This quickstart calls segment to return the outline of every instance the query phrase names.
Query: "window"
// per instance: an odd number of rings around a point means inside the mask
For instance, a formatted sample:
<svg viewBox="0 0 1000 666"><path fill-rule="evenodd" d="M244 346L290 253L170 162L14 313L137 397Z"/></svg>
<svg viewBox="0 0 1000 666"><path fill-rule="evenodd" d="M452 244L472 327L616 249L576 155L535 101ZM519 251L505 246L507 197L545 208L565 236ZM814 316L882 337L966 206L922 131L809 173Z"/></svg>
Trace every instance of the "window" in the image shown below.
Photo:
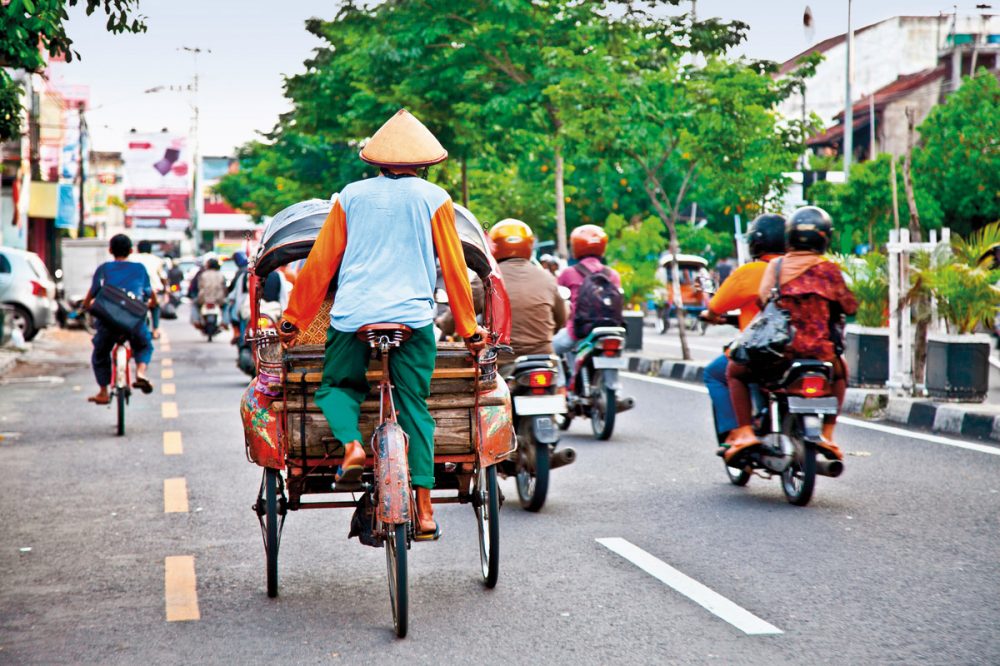
<svg viewBox="0 0 1000 666"><path fill-rule="evenodd" d="M11 264L7 258L4 254L0 254L0 273L11 273Z"/></svg>

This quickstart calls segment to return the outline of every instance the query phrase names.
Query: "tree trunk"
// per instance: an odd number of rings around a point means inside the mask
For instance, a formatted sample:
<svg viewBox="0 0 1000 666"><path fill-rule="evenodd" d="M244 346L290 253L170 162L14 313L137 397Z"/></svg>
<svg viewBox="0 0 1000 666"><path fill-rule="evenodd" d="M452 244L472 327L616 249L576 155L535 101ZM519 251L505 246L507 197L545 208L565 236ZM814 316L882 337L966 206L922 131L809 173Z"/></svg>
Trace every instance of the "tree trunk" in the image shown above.
<svg viewBox="0 0 1000 666"><path fill-rule="evenodd" d="M469 193L467 167L467 160L464 154L461 160L461 177L462 199L462 204L465 208L469 208Z"/></svg>
<svg viewBox="0 0 1000 666"><path fill-rule="evenodd" d="M677 258L679 251L679 243L676 231L676 221L672 218L668 224L670 239L670 249L672 257L671 266L672 299L674 304L677 321L677 327L683 360L691 360L691 354L688 346L685 313L679 275L679 263Z"/></svg>
<svg viewBox="0 0 1000 666"><path fill-rule="evenodd" d="M919 216L915 201L912 178L911 164L914 145L915 123L915 111L908 106L905 111L907 119L907 148L904 160L904 186L909 212L909 228L912 241L918 242L922 241Z"/></svg>
<svg viewBox="0 0 1000 666"><path fill-rule="evenodd" d="M564 258L569 258L567 239L564 186L564 166L561 148L557 143L554 149L554 162L556 218L556 228L557 250L560 256Z"/></svg>
<svg viewBox="0 0 1000 666"><path fill-rule="evenodd" d="M923 384L925 371L927 352L927 337L930 321L930 301L925 295L916 299L912 309L915 319L913 349L913 379L915 385ZM912 241L921 242L922 238L920 222L914 194L912 175L912 154L914 146L915 124L915 110L908 106L905 110L907 121L907 149L905 155L903 168L904 186L909 213L909 230Z"/></svg>

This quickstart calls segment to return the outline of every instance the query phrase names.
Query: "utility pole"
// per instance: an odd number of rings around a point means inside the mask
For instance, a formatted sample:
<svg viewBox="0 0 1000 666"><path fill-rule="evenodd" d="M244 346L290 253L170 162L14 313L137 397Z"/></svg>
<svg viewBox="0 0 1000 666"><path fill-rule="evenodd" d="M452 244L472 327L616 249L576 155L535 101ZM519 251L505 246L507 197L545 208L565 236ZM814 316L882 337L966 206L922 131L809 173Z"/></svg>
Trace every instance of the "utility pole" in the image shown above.
<svg viewBox="0 0 1000 666"><path fill-rule="evenodd" d="M86 120L85 119L83 105L81 102L79 109L78 164L78 168L77 175L79 179L78 224L78 238L83 238L85 233L85 169L84 136L87 130Z"/></svg>
<svg viewBox="0 0 1000 666"><path fill-rule="evenodd" d="M849 178L853 149L853 109L852 94L853 72L852 60L853 56L853 32L851 16L852 0L848 0L848 24L846 40L846 85L844 127L843 152L844 177L846 182Z"/></svg>
<svg viewBox="0 0 1000 666"><path fill-rule="evenodd" d="M193 98L193 172L192 193L189 202L193 237L196 252L200 252L202 241L200 226L200 213L199 208L201 204L200 181L200 172L201 168L200 159L199 114L199 83L198 56L202 53L211 53L211 50L198 47L191 47L185 46L178 49L192 54L194 59L194 73L192 90Z"/></svg>

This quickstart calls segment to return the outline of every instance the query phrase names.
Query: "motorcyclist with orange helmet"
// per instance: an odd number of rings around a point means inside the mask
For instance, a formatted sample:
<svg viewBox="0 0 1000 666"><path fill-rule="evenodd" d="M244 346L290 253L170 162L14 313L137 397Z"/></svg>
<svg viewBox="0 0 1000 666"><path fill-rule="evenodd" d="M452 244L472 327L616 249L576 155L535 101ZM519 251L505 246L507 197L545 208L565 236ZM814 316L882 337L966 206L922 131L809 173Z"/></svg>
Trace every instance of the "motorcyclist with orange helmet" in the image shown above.
<svg viewBox="0 0 1000 666"><path fill-rule="evenodd" d="M530 226L520 220L508 218L494 224L489 234L510 301L512 317L511 343L515 356L531 354L553 354L552 336L566 324L566 304L559 294L556 278L548 271L531 262L535 238Z"/></svg>
<svg viewBox="0 0 1000 666"><path fill-rule="evenodd" d="M605 231L597 225L587 224L574 229L570 236L570 247L572 256L577 262L564 269L558 277L558 284L568 289L570 293L570 309L567 326L561 329L552 342L556 354L569 358L576 345L577 339L573 332L573 321L578 292L588 273L596 273L605 272L611 282L620 289L622 280L617 272L604 264L603 259L607 247L608 237Z"/></svg>

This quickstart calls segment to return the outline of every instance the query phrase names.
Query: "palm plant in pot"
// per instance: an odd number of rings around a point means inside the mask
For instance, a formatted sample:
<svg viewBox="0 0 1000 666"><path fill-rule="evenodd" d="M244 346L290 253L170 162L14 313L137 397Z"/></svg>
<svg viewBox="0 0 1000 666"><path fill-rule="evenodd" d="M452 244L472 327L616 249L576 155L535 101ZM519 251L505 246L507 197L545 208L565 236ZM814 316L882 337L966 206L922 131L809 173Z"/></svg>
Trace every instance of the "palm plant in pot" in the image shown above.
<svg viewBox="0 0 1000 666"><path fill-rule="evenodd" d="M853 386L884 386L888 379L889 343L887 322L888 312L888 266L886 256L875 251L860 257L840 256L836 258L858 303L858 308L854 322L845 328L845 355L848 367L849 384Z"/></svg>
<svg viewBox="0 0 1000 666"><path fill-rule="evenodd" d="M927 292L935 299L938 314L945 324L946 332L928 335L925 383L928 393L933 397L960 401L979 402L985 399L989 386L989 357L991 341L988 335L976 332L984 327L989 331L1000 308L1000 271L995 270L993 250L1000 246L1000 220L975 232L966 239L955 238L950 246L941 246L917 266L911 291Z"/></svg>

